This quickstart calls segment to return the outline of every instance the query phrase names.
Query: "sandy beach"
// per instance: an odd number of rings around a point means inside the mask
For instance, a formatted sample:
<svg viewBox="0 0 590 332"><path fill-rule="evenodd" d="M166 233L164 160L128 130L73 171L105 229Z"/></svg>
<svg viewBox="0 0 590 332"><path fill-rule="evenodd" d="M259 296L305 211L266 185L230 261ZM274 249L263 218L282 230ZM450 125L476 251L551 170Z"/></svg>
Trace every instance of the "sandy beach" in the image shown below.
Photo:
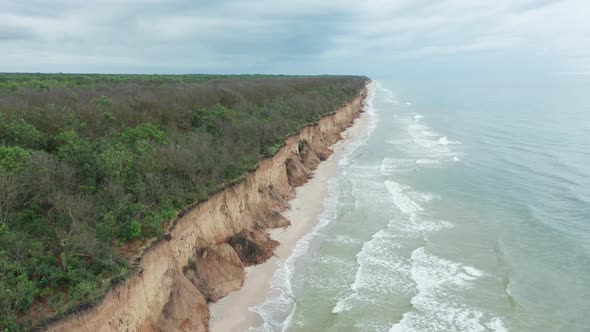
<svg viewBox="0 0 590 332"><path fill-rule="evenodd" d="M368 113L364 111L352 126L342 133L343 139L336 143L332 148L334 152L327 160L321 163L310 180L304 185L296 189L296 197L290 201L290 208L282 214L291 221L292 225L285 229L277 229L270 232L272 237L280 243L273 257L264 263L259 265L246 268L246 277L242 288L230 294L216 303L210 305L211 316L210 325L210 330L216 332L243 331L262 324L262 318L249 308L264 302L270 289L272 276L278 267L276 263L289 257L297 243L303 236L311 231L323 209L324 198L327 193L329 180L336 174L338 161L342 156L347 145L361 136L367 130L370 117Z"/></svg>

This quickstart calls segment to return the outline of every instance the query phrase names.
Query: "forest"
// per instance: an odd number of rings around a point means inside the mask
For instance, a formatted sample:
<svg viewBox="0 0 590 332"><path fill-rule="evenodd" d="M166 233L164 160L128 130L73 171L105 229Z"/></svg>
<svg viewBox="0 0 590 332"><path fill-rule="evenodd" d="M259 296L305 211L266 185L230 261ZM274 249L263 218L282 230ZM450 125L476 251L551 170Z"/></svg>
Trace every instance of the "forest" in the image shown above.
<svg viewBox="0 0 590 332"><path fill-rule="evenodd" d="M106 291L135 271L132 260L148 242L162 238L166 229L183 211L229 185L238 182L263 158L271 156L283 145L286 137L338 108L356 96L369 79L361 76L175 75L24 74L0 74L0 331L27 331L96 303Z"/></svg>

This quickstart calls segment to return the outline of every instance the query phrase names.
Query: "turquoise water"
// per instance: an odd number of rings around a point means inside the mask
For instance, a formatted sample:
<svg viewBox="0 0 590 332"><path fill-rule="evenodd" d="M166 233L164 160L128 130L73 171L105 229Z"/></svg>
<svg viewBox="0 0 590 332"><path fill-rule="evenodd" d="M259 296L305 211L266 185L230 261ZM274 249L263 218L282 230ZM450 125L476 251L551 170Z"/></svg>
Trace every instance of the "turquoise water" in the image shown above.
<svg viewBox="0 0 590 332"><path fill-rule="evenodd" d="M548 80L480 80L474 84L472 80L378 80L373 86L367 107L372 123L370 130L348 148L346 156L340 159L338 176L331 180L329 194L324 203L325 210L314 230L299 243L292 257L283 262L273 279L273 288L266 302L253 309L263 316L266 324L256 330L282 331L590 331L590 98L590 79L561 77Z"/></svg>

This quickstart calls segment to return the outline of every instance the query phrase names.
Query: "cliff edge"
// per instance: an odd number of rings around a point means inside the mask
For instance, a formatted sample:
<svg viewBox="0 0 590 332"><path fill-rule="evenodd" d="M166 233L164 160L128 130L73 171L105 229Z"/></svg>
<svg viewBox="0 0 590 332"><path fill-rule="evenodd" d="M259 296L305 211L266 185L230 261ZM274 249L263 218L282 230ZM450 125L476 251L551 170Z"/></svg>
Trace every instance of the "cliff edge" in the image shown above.
<svg viewBox="0 0 590 332"><path fill-rule="evenodd" d="M329 147L341 139L340 133L351 125L363 110L363 102L367 95L366 87L356 98L312 125L308 125L287 139L285 145L272 157L261 161L256 170L248 173L242 181L229 187L194 207L178 219L165 240L156 243L146 250L138 263L138 272L108 293L101 302L92 308L53 323L47 327L47 331L209 331L209 311L208 302L214 302L242 286L245 274L244 267L261 263L271 257L278 243L269 237L266 229L289 226L290 222L280 214L288 207L288 201L294 196L294 188L303 184L311 177L315 168L332 153Z"/></svg>

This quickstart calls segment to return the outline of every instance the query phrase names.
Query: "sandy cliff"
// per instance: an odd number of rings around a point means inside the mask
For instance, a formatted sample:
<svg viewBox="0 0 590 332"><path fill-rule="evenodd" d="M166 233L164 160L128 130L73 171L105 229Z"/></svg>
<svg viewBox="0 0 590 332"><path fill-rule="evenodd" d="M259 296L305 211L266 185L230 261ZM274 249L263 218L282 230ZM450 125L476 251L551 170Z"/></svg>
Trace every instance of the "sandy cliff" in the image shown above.
<svg viewBox="0 0 590 332"><path fill-rule="evenodd" d="M294 188L306 182L320 162L331 154L329 147L340 139L340 134L362 111L363 101L367 93L364 89L359 96L333 113L319 120L317 124L306 126L297 134L290 136L283 147L273 157L261 161L255 171L249 173L243 181L224 190L184 214L176 223L166 240L156 243L146 251L139 262L138 273L108 293L102 302L93 308L50 325L47 331L207 331L209 322L208 301L216 301L242 285L245 273L244 266L258 264L271 257L277 243L268 236L266 229L288 226L290 222L281 215L294 193Z"/></svg>

